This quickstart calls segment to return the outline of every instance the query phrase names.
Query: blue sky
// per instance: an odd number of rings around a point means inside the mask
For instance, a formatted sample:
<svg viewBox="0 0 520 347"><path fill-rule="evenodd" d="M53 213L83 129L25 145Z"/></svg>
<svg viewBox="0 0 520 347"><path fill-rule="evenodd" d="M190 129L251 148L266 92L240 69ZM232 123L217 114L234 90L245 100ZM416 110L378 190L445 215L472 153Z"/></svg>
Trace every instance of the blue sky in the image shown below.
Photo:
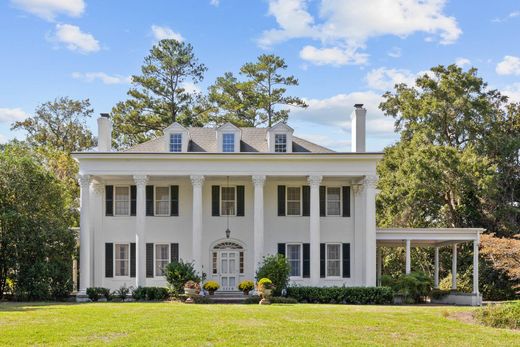
<svg viewBox="0 0 520 347"><path fill-rule="evenodd" d="M113 105L126 98L130 75L138 74L143 58L157 39L168 37L178 38L193 44L196 55L208 68L204 81L195 87L203 91L219 76L228 71L236 72L244 62L254 61L261 53L273 53L283 57L289 66L289 72L299 78L300 86L290 90L291 94L305 98L311 106L306 110L294 110L288 120L296 134L337 150L346 151L350 149L350 114L354 103L364 103L368 110L368 150L380 150L397 139L392 127L393 120L385 117L377 108L381 95L396 82L412 82L416 74L438 64L457 63L465 68L475 66L492 87L497 88L520 102L520 2L516 0L485 1L401 0L223 0L171 1L7 0L0 3L0 77L0 143L15 137L23 138L23 133L9 131L12 122L31 115L37 105L60 96L67 96L79 99L89 98L96 113L110 111ZM89 123L94 132L96 115Z"/></svg>

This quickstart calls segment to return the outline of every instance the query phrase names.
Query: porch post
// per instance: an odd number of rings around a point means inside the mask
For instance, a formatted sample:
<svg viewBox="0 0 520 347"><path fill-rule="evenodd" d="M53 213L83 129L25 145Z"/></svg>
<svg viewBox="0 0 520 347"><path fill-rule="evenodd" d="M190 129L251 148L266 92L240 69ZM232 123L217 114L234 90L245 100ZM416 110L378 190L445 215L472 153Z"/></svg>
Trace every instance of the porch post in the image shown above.
<svg viewBox="0 0 520 347"><path fill-rule="evenodd" d="M434 288L438 288L439 286L439 247L435 247L434 269Z"/></svg>
<svg viewBox="0 0 520 347"><path fill-rule="evenodd" d="M377 286L381 286L382 267L382 254L381 247L377 247L377 260L376 258L377 264Z"/></svg>
<svg viewBox="0 0 520 347"><path fill-rule="evenodd" d="M93 201L94 204L91 209L91 221L94 225L90 228L92 237L91 242L92 246L92 250L91 254L92 258L92 271L91 275L92 281L91 283L93 287L101 286L102 280L102 273L98 271L96 273L96 263L100 263L104 256L103 252L102 229L103 207L103 201L105 190L105 185L98 181L92 184L95 199Z"/></svg>
<svg viewBox="0 0 520 347"><path fill-rule="evenodd" d="M256 274L259 264L262 259L264 251L264 184L266 179L266 175L253 175L252 178L254 186L254 273Z"/></svg>
<svg viewBox="0 0 520 347"><path fill-rule="evenodd" d="M192 257L195 265L195 269L198 273L202 272L201 254L202 232L202 188L204 181L204 176L200 175L192 175L190 177L192 184L193 189L192 228Z"/></svg>
<svg viewBox="0 0 520 347"><path fill-rule="evenodd" d="M354 245L355 245L351 251L353 251L353 277L355 286L361 286L365 283L364 264L364 229L363 227L365 218L364 217L364 193L363 195L364 187L360 184L354 184L352 187L354 195L354 212L353 210L354 219L353 223L354 227Z"/></svg>
<svg viewBox="0 0 520 347"><path fill-rule="evenodd" d="M91 236L89 226L89 201L90 193L91 175L85 174L78 177L80 188L80 265L80 292L85 295L86 289L91 286Z"/></svg>
<svg viewBox="0 0 520 347"><path fill-rule="evenodd" d="M411 243L410 239L407 239L406 242L406 263L405 272L406 274L410 274L411 270L411 253L410 255L411 249Z"/></svg>
<svg viewBox="0 0 520 347"><path fill-rule="evenodd" d="M315 286L319 284L320 274L320 218L319 195L319 188L322 180L322 176L308 176L308 182L310 186L310 251L311 255L310 274L311 283Z"/></svg>
<svg viewBox="0 0 520 347"><path fill-rule="evenodd" d="M457 245L455 242L452 246L452 290L456 290L457 288Z"/></svg>
<svg viewBox="0 0 520 347"><path fill-rule="evenodd" d="M136 232L135 236L136 248L136 278L135 276L136 286L145 286L146 278L146 245L145 236L146 196L146 185L148 181L148 176L142 175L137 175L133 177L136 187Z"/></svg>
<svg viewBox="0 0 520 347"><path fill-rule="evenodd" d="M478 272L479 264L478 260L479 252L479 242L480 241L477 240L473 241L473 293L478 295L479 291L479 270Z"/></svg>
<svg viewBox="0 0 520 347"><path fill-rule="evenodd" d="M365 250L365 262L366 266L365 271L365 286L376 286L376 273L377 273L375 261L376 257L376 188L379 177L375 176L366 176L364 180L366 200L365 211Z"/></svg>

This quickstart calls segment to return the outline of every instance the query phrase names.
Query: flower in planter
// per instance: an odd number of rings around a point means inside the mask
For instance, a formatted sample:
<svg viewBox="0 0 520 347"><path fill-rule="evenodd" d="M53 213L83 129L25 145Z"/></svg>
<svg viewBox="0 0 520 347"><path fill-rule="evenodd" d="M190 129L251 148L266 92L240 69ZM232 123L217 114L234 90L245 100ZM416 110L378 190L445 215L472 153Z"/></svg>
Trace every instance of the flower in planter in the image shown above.
<svg viewBox="0 0 520 347"><path fill-rule="evenodd" d="M203 286L204 289L210 293L210 295L213 295L214 292L220 288L220 284L214 281L207 281Z"/></svg>
<svg viewBox="0 0 520 347"><path fill-rule="evenodd" d="M274 288L273 287L272 281L270 279L266 278L263 278L258 281L258 286L259 290L270 289Z"/></svg>
<svg viewBox="0 0 520 347"><path fill-rule="evenodd" d="M254 289L254 284L252 281L248 280L245 280L241 282L238 287L240 291L241 291L246 295L252 290Z"/></svg>
<svg viewBox="0 0 520 347"><path fill-rule="evenodd" d="M194 281L190 280L191 281L187 281L184 286L184 289L191 289L196 291L197 293L200 292L200 284Z"/></svg>

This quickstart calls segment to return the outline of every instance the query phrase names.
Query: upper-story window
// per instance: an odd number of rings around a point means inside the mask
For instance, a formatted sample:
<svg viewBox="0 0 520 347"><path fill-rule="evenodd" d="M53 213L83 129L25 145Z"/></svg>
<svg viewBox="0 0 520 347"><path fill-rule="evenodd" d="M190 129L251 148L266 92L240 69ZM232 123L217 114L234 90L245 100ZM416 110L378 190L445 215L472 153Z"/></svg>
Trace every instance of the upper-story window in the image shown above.
<svg viewBox="0 0 520 347"><path fill-rule="evenodd" d="M114 198L115 206L115 215L118 216L126 216L130 215L130 187L115 187L115 200Z"/></svg>
<svg viewBox="0 0 520 347"><path fill-rule="evenodd" d="M180 133L176 133L174 134L170 134L170 138L169 149L170 152L181 152L182 150L182 134Z"/></svg>
<svg viewBox="0 0 520 347"><path fill-rule="evenodd" d="M170 187L160 187L156 186L155 189L155 215L158 216L169 216L170 214Z"/></svg>
<svg viewBox="0 0 520 347"><path fill-rule="evenodd" d="M226 216L228 215L232 216L236 215L236 187L221 187L221 214L222 216Z"/></svg>
<svg viewBox="0 0 520 347"><path fill-rule="evenodd" d="M287 135L285 134L275 134L275 152L287 152Z"/></svg>
<svg viewBox="0 0 520 347"><path fill-rule="evenodd" d="M222 141L223 147L223 152L234 152L235 150L235 134L233 133L226 133L224 134L223 135Z"/></svg>
<svg viewBox="0 0 520 347"><path fill-rule="evenodd" d="M327 187L327 215L330 216L340 216L341 210L341 188L339 187Z"/></svg>
<svg viewBox="0 0 520 347"><path fill-rule="evenodd" d="M287 215L290 216L297 216L301 215L301 187L287 187Z"/></svg>

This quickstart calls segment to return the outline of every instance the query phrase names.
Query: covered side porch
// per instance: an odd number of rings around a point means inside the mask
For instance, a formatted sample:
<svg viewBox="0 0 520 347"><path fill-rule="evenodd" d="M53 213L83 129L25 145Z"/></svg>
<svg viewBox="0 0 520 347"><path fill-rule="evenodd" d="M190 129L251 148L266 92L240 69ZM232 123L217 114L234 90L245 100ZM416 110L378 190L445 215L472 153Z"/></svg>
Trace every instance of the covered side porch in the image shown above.
<svg viewBox="0 0 520 347"><path fill-rule="evenodd" d="M451 270L452 278L451 293L440 299L432 300L432 302L448 304L477 306L481 304L482 300L479 290L478 262L480 235L484 230L480 228L378 228L376 233L377 247L377 256L376 260L377 272L377 282L380 286L382 273L382 247L405 247L405 266L404 271L407 275L412 271L411 266L411 247L430 247L434 249L434 288L439 288L439 251L441 247L451 247ZM457 254L458 244L471 243L473 247L473 289L472 293L463 293L457 292Z"/></svg>

